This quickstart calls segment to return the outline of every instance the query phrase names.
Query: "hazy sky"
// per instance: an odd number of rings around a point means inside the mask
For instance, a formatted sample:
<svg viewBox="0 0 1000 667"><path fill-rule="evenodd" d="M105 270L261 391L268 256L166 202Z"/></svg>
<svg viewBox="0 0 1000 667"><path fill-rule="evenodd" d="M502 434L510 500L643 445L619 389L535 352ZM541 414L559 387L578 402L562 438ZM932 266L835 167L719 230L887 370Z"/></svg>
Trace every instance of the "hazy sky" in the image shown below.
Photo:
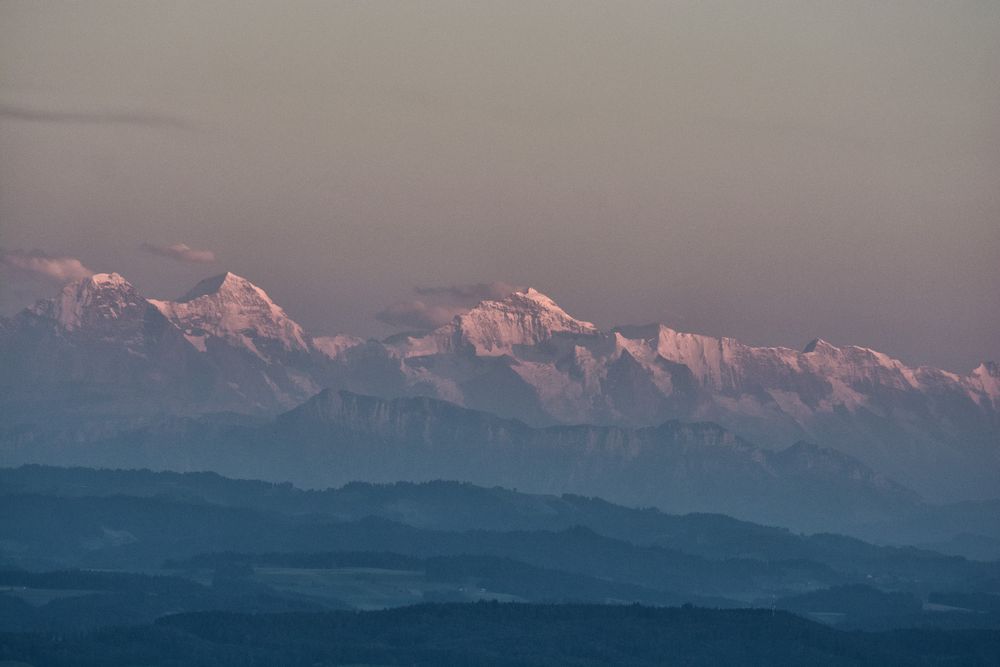
<svg viewBox="0 0 1000 667"><path fill-rule="evenodd" d="M481 2L16 2L0 0L0 248L22 261L32 250L77 259L92 270L121 272L151 297L176 297L201 278L228 268L259 284L312 332L389 333L373 316L392 303L418 298L413 289L498 280L540 288L577 316L601 325L661 321L679 329L798 347L814 337L875 347L906 360L966 372L984 358L1000 358L1000 2L978 2ZM0 301L7 312L57 288L7 269Z"/></svg>

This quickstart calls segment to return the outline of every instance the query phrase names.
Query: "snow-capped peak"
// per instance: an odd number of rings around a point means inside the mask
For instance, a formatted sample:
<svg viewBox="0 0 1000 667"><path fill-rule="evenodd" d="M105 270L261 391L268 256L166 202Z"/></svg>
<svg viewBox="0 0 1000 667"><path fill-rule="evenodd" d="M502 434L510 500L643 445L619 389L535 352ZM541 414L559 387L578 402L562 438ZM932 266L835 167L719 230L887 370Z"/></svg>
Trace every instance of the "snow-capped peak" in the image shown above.
<svg viewBox="0 0 1000 667"><path fill-rule="evenodd" d="M189 302L201 297L216 294L221 294L229 296L237 296L241 293L255 293L258 297L271 303L270 297L261 289L248 280L231 272L226 272L202 280L177 301L181 303Z"/></svg>
<svg viewBox="0 0 1000 667"><path fill-rule="evenodd" d="M363 344L366 340L360 337L343 334L338 334L333 336L312 337L312 343L314 348L331 359L335 358L345 351Z"/></svg>
<svg viewBox="0 0 1000 667"><path fill-rule="evenodd" d="M131 284L120 274L112 272L113 273L100 273L94 274L87 279L84 279L84 282L88 282L95 287L120 287L128 289L132 288Z"/></svg>
<svg viewBox="0 0 1000 667"><path fill-rule="evenodd" d="M992 361L986 361L979 365L971 374L970 379L985 394L996 404L1000 405L1000 364Z"/></svg>
<svg viewBox="0 0 1000 667"><path fill-rule="evenodd" d="M821 353L828 353L835 352L839 349L822 338L815 338L808 343L802 350L803 354L808 354L816 352Z"/></svg>
<svg viewBox="0 0 1000 667"><path fill-rule="evenodd" d="M456 317L454 322L448 326L454 328L459 342L472 347L478 356L496 356L509 353L515 345L533 345L550 338L556 333L584 334L597 334L597 329L592 323L576 319L569 315L549 297L531 287L511 293L503 299L482 301L469 311Z"/></svg>
<svg viewBox="0 0 1000 667"><path fill-rule="evenodd" d="M75 281L64 286L59 295L54 298L40 301L28 309L34 315L54 320L64 329L70 331L105 321L125 319L130 312L141 314L145 312L146 304L144 300L130 283L117 273L99 273Z"/></svg>
<svg viewBox="0 0 1000 667"><path fill-rule="evenodd" d="M514 303L528 303L537 304L538 307L555 312L568 319L573 319L548 296L532 287L528 287L524 289L516 290L500 301ZM594 326L589 323L583 323L592 327Z"/></svg>
<svg viewBox="0 0 1000 667"><path fill-rule="evenodd" d="M977 375L986 376L994 378L1000 378L1000 364L993 361L985 361L973 371Z"/></svg>
<svg viewBox="0 0 1000 667"><path fill-rule="evenodd" d="M261 289L248 280L232 273L228 272L203 280L177 301L149 300L153 305L184 332L190 342L200 349L204 350L206 336L214 336L248 349L262 358L267 358L261 347L277 345L288 351L304 351L308 348L302 328L295 322Z"/></svg>

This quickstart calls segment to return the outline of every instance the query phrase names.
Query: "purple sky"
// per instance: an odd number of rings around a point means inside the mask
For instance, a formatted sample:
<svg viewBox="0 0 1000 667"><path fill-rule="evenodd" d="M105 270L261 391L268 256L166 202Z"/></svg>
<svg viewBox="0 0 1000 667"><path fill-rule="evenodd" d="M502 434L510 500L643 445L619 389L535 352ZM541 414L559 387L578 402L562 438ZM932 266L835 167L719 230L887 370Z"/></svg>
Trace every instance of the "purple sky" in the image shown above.
<svg viewBox="0 0 1000 667"><path fill-rule="evenodd" d="M309 330L381 335L392 330L374 317L391 304L421 298L413 289L495 281L536 286L577 316L600 325L661 321L679 329L801 348L812 336L878 348L913 364L926 363L965 373L984 358L1000 359L1000 2L554 2L256 3L2 2L0 18L0 249L23 264L30 251L75 258L94 271L119 270L152 297L177 297L201 278L229 268L257 282ZM0 273L0 310L10 312L58 288L9 266Z"/></svg>

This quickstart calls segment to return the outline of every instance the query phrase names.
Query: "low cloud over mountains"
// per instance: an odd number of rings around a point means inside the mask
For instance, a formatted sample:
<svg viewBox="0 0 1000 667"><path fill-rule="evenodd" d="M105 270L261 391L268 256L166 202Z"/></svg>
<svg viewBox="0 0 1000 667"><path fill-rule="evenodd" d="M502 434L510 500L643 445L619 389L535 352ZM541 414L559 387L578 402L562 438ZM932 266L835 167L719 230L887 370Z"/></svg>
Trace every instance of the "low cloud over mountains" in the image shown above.
<svg viewBox="0 0 1000 667"><path fill-rule="evenodd" d="M421 298L402 301L392 304L375 315L377 319L386 324L407 329L430 330L447 324L456 316L467 312L479 302L486 299L500 299L519 288L514 285L500 281L429 287L415 287L414 292Z"/></svg>
<svg viewBox="0 0 1000 667"><path fill-rule="evenodd" d="M25 275L35 278L40 278L59 283L63 283L88 277L95 273L87 267L77 258L65 256L52 256L38 250L28 251L8 251L0 250L0 265L6 273Z"/></svg>
<svg viewBox="0 0 1000 667"><path fill-rule="evenodd" d="M213 251L206 249L196 249L191 247L184 243L177 243L169 245L165 244L143 243L140 248L149 253L154 255L171 259L181 262L192 263L210 263L215 261L216 257Z"/></svg>

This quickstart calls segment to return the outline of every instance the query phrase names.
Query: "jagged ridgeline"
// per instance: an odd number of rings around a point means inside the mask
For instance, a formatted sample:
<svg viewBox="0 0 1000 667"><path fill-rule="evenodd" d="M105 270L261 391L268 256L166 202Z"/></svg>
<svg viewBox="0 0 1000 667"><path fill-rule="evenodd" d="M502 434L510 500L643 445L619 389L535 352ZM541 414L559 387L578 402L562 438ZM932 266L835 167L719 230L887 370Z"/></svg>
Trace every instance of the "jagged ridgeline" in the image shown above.
<svg viewBox="0 0 1000 667"><path fill-rule="evenodd" d="M683 480L664 468L669 463L695 480L716 465L729 486L728 470L740 466L757 479L747 489L772 477L779 489L790 468L810 465L832 475L843 469L864 489L907 502L903 486L931 500L985 499L997 496L1000 381L996 364L986 363L964 376L928 367L911 368L874 350L813 341L802 350L751 347L734 340L682 333L661 325L625 326L603 331L566 313L550 298L531 288L485 301L434 331L402 334L380 341L345 336L317 337L306 333L261 289L245 279L229 273L205 280L177 301L147 299L118 274L98 274L66 286L56 298L42 301L1 324L3 462L55 461L46 452L58 451L76 463L108 461L97 445L136 428L178 428L187 439L191 425L163 427L162 416L214 415L203 428L211 434L221 423L270 419L329 388L381 398L428 397L509 420L505 432L465 433L468 462L485 461L499 445L512 447L524 465L575 455L573 480L586 480L594 494L614 489L598 476L649 473L632 498L616 494L621 501L660 502L643 491L659 476L683 498ZM332 483L340 473L318 469L349 450L315 449L321 460L281 474L305 482ZM412 418L430 424L447 410L418 402L406 410L433 413ZM420 476L448 476L421 453ZM149 455L147 465L175 465L168 454L139 449ZM376 475L355 459L343 459L340 467ZM455 469L487 483L490 470ZM489 421L488 417L453 411L464 423ZM568 443L562 452L534 444L541 440ZM660 426L672 420L718 424L712 426ZM387 410L398 417L403 405L386 402ZM272 427L271 435L287 447L286 438ZM392 470L393 455L387 458L384 479ZM297 418L285 416L275 424L288 425ZM547 436L524 436L529 427ZM789 449L801 441L819 446ZM564 490L587 491L581 482ZM445 450L461 444L445 438ZM551 479L569 479L565 469ZM289 451L289 460L307 452Z"/></svg>

